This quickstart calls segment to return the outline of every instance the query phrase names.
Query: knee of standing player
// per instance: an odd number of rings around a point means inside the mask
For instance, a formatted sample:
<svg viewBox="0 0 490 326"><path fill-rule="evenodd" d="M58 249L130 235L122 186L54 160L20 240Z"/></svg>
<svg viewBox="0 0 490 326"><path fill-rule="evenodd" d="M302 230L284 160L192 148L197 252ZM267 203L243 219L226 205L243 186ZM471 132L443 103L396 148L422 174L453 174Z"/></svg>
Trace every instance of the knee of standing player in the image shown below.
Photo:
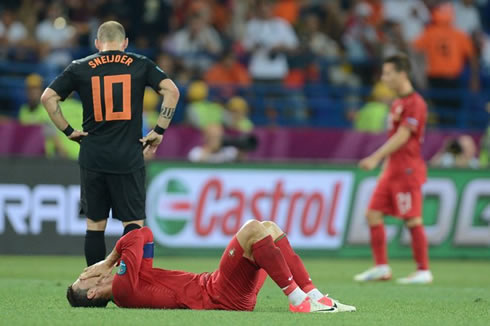
<svg viewBox="0 0 490 326"><path fill-rule="evenodd" d="M411 218L406 220L405 222L405 226L408 228L412 228L421 225L423 225L422 218L420 217L414 217L416 218Z"/></svg>
<svg viewBox="0 0 490 326"><path fill-rule="evenodd" d="M372 210L368 210L366 214L366 217L369 225L371 226L381 224L383 223L383 215L381 212Z"/></svg>
<svg viewBox="0 0 490 326"><path fill-rule="evenodd" d="M264 221L260 223L265 227L265 228L270 236L271 235L274 240L275 240L285 233L282 230L275 222L271 221Z"/></svg>
<svg viewBox="0 0 490 326"><path fill-rule="evenodd" d="M93 220L89 218L86 219L87 230L98 231L104 231L106 227L107 223L107 219L105 219L98 221Z"/></svg>

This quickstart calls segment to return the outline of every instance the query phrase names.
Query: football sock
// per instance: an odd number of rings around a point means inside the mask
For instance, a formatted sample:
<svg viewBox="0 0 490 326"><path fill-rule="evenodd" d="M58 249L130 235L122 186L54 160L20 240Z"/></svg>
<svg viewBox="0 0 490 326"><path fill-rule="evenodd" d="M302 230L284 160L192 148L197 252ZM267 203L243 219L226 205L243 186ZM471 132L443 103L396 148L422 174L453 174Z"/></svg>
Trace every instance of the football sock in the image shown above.
<svg viewBox="0 0 490 326"><path fill-rule="evenodd" d="M275 245L279 248L286 261L295 281L302 290L307 293L315 288L307 271L301 259L295 252L288 240L287 235L283 234L275 241Z"/></svg>
<svg viewBox="0 0 490 326"><path fill-rule="evenodd" d="M384 224L378 224L380 225L370 226L371 246L374 259L376 265L386 265L388 261L387 256L386 238Z"/></svg>
<svg viewBox="0 0 490 326"><path fill-rule="evenodd" d="M324 297L324 293L323 295L318 289L315 288L307 292L307 296L311 299L317 301Z"/></svg>
<svg viewBox="0 0 490 326"><path fill-rule="evenodd" d="M104 235L104 231L97 231L87 230L86 232L84 248L87 266L90 266L96 263L105 259L106 251L105 240Z"/></svg>
<svg viewBox="0 0 490 326"><path fill-rule="evenodd" d="M414 227L409 228L412 240L411 245L414 259L417 265L418 270L429 270L428 255L428 244L423 225L418 225Z"/></svg>
<svg viewBox="0 0 490 326"><path fill-rule="evenodd" d="M293 292L298 286L294 280L290 270L279 248L275 246L272 238L269 234L268 236L258 241L252 245L252 251L255 262L259 267L263 268L272 279L283 291L287 295Z"/></svg>
<svg viewBox="0 0 490 326"><path fill-rule="evenodd" d="M127 234L128 233L133 230L140 229L141 227L140 225L133 223L126 225L124 229L123 236Z"/></svg>
<svg viewBox="0 0 490 326"><path fill-rule="evenodd" d="M296 288L296 289L291 292L288 296L288 299L289 301L292 305L297 306L301 304L307 297L307 296L301 288L297 287Z"/></svg>

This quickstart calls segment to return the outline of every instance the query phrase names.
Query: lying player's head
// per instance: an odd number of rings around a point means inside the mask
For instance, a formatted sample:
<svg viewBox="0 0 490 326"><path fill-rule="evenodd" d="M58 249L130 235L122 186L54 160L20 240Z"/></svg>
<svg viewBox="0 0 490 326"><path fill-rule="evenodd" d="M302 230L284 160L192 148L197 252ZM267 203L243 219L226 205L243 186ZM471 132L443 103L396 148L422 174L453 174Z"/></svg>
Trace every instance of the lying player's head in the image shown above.
<svg viewBox="0 0 490 326"><path fill-rule="evenodd" d="M97 37L95 41L95 45L98 50L102 51L106 50L106 46L110 45L110 50L123 50L127 47L128 43L124 27L118 22L114 21L108 21L99 26L97 33Z"/></svg>
<svg viewBox="0 0 490 326"><path fill-rule="evenodd" d="M390 56L384 59L382 73L382 81L390 88L397 92L399 91L404 82L410 81L410 74L411 68L409 59L407 55L401 53L394 55Z"/></svg>
<svg viewBox="0 0 490 326"><path fill-rule="evenodd" d="M112 284L113 276L109 275L101 279L98 277L94 277L82 280L80 278L67 288L67 299L72 307L106 307L112 296Z"/></svg>

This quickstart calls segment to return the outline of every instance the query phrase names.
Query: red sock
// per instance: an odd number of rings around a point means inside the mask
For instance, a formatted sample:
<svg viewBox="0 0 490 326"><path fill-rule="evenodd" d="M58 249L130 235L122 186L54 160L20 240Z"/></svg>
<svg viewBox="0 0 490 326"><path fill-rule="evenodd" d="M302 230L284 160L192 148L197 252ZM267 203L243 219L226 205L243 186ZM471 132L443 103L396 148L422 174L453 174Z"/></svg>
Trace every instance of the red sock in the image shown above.
<svg viewBox="0 0 490 326"><path fill-rule="evenodd" d="M378 224L380 225L370 226L371 246L374 259L376 265L384 265L388 263L387 254L386 238L384 224Z"/></svg>
<svg viewBox="0 0 490 326"><path fill-rule="evenodd" d="M416 262L418 270L429 270L428 255L428 244L423 225L418 225L409 229L411 234L412 242L411 241L413 256Z"/></svg>
<svg viewBox="0 0 490 326"><path fill-rule="evenodd" d="M267 273L273 280L283 291L287 296L298 287L298 286L294 280L290 270L279 248L275 246L272 238L270 235L252 245L252 250L254 259L257 265L265 270Z"/></svg>
<svg viewBox="0 0 490 326"><path fill-rule="evenodd" d="M288 266L292 273L294 279L300 288L306 293L307 293L315 288L307 271L301 259L295 252L289 242L285 234L284 234L276 240L275 244L281 251L286 261Z"/></svg>

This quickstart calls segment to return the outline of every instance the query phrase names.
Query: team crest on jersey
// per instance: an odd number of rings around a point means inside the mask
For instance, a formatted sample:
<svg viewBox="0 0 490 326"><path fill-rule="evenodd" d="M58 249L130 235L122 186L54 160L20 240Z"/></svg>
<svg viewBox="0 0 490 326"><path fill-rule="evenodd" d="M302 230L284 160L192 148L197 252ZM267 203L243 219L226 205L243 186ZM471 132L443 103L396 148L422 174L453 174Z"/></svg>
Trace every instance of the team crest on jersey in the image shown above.
<svg viewBox="0 0 490 326"><path fill-rule="evenodd" d="M121 261L118 272L117 273L118 275L122 275L126 273L127 268L125 263L122 259Z"/></svg>
<svg viewBox="0 0 490 326"><path fill-rule="evenodd" d="M401 105L397 105L394 109L393 120L397 121L399 120L401 115L403 111L403 106Z"/></svg>
<svg viewBox="0 0 490 326"><path fill-rule="evenodd" d="M234 257L235 253L235 249L233 248L231 249L230 249L228 253L230 257Z"/></svg>

